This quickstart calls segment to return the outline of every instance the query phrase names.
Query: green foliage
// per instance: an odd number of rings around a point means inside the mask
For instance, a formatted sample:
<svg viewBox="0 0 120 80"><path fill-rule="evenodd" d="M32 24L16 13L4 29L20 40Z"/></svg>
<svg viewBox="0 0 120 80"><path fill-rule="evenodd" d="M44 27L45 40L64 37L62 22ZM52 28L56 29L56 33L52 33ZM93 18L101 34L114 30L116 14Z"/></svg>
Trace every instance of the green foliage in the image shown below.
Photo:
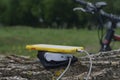
<svg viewBox="0 0 120 80"><path fill-rule="evenodd" d="M73 7L74 9L75 5L72 1L68 0L45 0L43 1L44 9L44 17L45 21L49 24L51 24L55 23L59 25L57 26L65 24L66 22L68 26L69 23L69 25L76 21L77 19L77 15L76 15L74 11L73 13ZM48 5L45 5L46 4Z"/></svg>
<svg viewBox="0 0 120 80"><path fill-rule="evenodd" d="M18 25L16 24L20 25L18 24L23 25L29 25L29 24L33 25L37 23L38 21L37 22L38 18L39 15L40 11L38 4L39 6L39 2L35 2L39 0L3 0L0 2L2 2L1 4L3 5L4 11L0 11L1 12L1 16L0 14L1 18L0 19L3 24L12 25Z"/></svg>
<svg viewBox="0 0 120 80"><path fill-rule="evenodd" d="M116 0L116 2L115 0L113 5L115 9L116 13L120 14L120 0Z"/></svg>
<svg viewBox="0 0 120 80"><path fill-rule="evenodd" d="M73 8L79 6L72 0L0 0L0 24L7 25L22 25L39 26L47 27L58 28L68 28L75 27L79 28L79 26L81 27L85 27L86 25L90 25L94 23L96 20L93 19L93 16L85 14L85 13L78 11L80 12L75 12L74 13ZM105 11L112 13L120 14L120 10L119 3L120 5L120 0L112 1L114 0L102 0L108 3L108 6L106 6ZM95 4L96 0L84 0L86 1L93 2L94 2ZM97 0L97 1L101 1L101 0ZM46 26L43 26L44 25Z"/></svg>

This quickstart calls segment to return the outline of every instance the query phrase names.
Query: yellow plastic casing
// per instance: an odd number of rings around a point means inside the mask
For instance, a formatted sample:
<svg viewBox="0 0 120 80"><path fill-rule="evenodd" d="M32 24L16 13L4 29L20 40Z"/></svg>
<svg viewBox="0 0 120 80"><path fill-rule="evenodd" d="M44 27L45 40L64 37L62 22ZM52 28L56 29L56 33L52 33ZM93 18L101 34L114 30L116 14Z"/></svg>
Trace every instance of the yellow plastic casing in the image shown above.
<svg viewBox="0 0 120 80"><path fill-rule="evenodd" d="M77 52L81 50L85 50L84 49L83 47L69 46L56 45L42 44L35 44L33 45L26 45L26 49L31 50L44 51L49 52L53 52L57 53L55 52L64 53L73 53Z"/></svg>

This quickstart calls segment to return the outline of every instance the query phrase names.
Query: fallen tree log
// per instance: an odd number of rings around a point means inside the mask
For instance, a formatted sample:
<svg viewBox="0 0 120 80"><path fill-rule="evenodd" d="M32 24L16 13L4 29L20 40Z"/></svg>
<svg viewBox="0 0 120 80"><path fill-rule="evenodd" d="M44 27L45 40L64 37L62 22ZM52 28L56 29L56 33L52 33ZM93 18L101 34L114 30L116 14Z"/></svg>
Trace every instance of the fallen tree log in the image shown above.
<svg viewBox="0 0 120 80"><path fill-rule="evenodd" d="M15 55L5 56L1 55L0 58L0 80L53 80L53 78L55 79L59 76L54 74L57 73L55 72L62 71L64 69L66 68L64 67L56 69L54 69L46 70L41 64L37 58L32 59L28 56L19 56ZM119 80L120 78L120 50L114 50L116 51L105 52L91 55L93 62L92 72L89 78L89 80ZM61 80L82 80L86 77L89 67L89 58L86 56L84 57L79 58L79 61L74 64L72 64L70 68L65 74L62 78Z"/></svg>

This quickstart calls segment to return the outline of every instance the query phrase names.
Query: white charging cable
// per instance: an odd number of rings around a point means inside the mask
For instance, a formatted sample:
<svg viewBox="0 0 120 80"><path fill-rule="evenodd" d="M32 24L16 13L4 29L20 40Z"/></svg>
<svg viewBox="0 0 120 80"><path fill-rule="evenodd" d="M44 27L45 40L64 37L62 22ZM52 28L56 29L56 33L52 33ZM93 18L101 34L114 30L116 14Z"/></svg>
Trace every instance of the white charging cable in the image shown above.
<svg viewBox="0 0 120 80"><path fill-rule="evenodd" d="M69 62L66 68L62 74L56 79L59 80L60 80L65 73L66 73L70 66L72 59L72 57L69 57Z"/></svg>
<svg viewBox="0 0 120 80"><path fill-rule="evenodd" d="M85 80L88 80L90 76L92 69L92 59L88 52L84 50L79 50L77 51L81 53L82 52L83 52L87 54L90 60L90 64L89 71L87 75L87 77L85 77ZM69 62L66 68L62 74L56 79L59 80L60 80L65 73L66 73L70 66L72 59L72 57L69 57Z"/></svg>
<svg viewBox="0 0 120 80"><path fill-rule="evenodd" d="M89 80L90 75L92 70L92 59L90 55L87 51L83 50L79 50L77 51L81 53L82 52L83 52L87 54L89 58L90 62L89 61L90 65L89 70L87 76L86 78L85 76L85 80Z"/></svg>

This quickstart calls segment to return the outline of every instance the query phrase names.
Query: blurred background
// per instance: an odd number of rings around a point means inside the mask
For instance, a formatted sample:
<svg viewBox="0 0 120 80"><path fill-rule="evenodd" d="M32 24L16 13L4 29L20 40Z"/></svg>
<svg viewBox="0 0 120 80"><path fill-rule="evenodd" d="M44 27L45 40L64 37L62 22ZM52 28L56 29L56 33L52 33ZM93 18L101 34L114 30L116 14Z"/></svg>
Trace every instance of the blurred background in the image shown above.
<svg viewBox="0 0 120 80"><path fill-rule="evenodd" d="M89 24L89 26L91 25L93 26L96 21L96 19L94 19L92 15L87 14L80 12L74 12L73 9L74 8L80 5L78 4L76 4L74 0L0 0L0 25L7 26L22 25L35 27L46 28L74 28L72 27L81 28L88 27ZM108 6L105 7L104 10L111 13L111 12L115 14L120 14L120 9L119 4L120 6L120 0L101 0L107 2ZM100 0L87 0L85 1L94 2L102 1Z"/></svg>
<svg viewBox="0 0 120 80"><path fill-rule="evenodd" d="M28 44L36 44L40 43L51 44L72 45L79 46L84 46L86 47L88 51L94 51L92 52L98 51L99 47L99 42L98 40L96 26L98 25L96 19L97 18L93 15L92 15L78 11L73 11L73 8L80 6L79 4L75 3L75 1L73 0L0 0L0 53L3 54L20 54L29 55L30 53L25 50L25 46ZM103 9L106 11L106 12L115 14L120 15L120 0L102 0L103 1L107 2L108 5ZM85 0L87 1L95 3L95 2L102 1L100 0ZM116 32L120 34L120 30L118 28ZM114 48L118 48L120 47L119 45L115 45L116 47ZM120 43L116 43L119 44L120 44Z"/></svg>

